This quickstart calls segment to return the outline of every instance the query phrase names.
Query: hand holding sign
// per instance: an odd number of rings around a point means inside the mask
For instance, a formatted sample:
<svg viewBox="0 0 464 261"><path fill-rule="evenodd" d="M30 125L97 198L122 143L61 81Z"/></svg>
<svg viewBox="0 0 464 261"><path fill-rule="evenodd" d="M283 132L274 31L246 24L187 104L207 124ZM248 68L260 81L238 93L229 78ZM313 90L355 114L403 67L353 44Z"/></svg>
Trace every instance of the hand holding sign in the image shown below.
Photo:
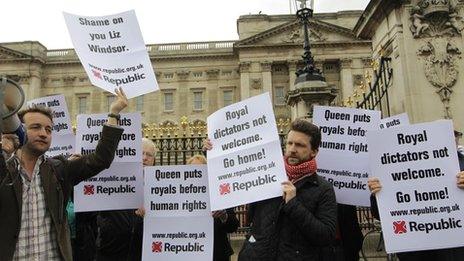
<svg viewBox="0 0 464 261"><path fill-rule="evenodd" d="M123 109L127 107L128 103L128 99L122 88L123 87L120 87L115 89L115 94L116 92L117 99L112 102L110 106L110 113L119 114Z"/></svg>
<svg viewBox="0 0 464 261"><path fill-rule="evenodd" d="M457 174L457 185L459 188L464 189L464 171L463 171Z"/></svg>
<svg viewBox="0 0 464 261"><path fill-rule="evenodd" d="M296 188L293 184L292 182L288 181L284 181L283 183L282 181L283 191L283 197L286 203L288 203L291 199L295 198L296 194Z"/></svg>
<svg viewBox="0 0 464 261"><path fill-rule="evenodd" d="M382 187L378 178L376 177L370 177L368 180L368 184L369 190L370 190L372 194L374 194L378 193L381 189Z"/></svg>
<svg viewBox="0 0 464 261"><path fill-rule="evenodd" d="M110 115L119 116L119 114L128 104L128 100L122 88L123 87L120 87L115 89L115 94L116 92L117 99L112 102L110 106ZM116 118L112 117L109 117L108 122L109 125L117 125L117 123Z"/></svg>

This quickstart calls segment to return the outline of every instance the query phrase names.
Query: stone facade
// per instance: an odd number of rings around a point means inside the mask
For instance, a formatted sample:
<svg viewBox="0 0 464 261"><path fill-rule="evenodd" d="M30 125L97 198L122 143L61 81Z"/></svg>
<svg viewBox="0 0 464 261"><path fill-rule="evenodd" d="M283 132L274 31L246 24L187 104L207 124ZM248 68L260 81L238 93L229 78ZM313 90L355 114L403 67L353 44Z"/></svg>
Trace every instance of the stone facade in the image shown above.
<svg viewBox="0 0 464 261"><path fill-rule="evenodd" d="M413 123L430 121L445 118L452 118L457 128L464 130L464 104L460 102L464 95L464 80L461 71L464 66L461 53L464 49L463 33L464 27L464 0L371 0L364 11L345 11L334 13L316 14L310 22L311 42L316 65L323 73L329 86L338 91L333 105L354 106L353 100L359 99L360 87L372 79L372 68L380 57L392 58L393 83L389 91L391 115L407 112ZM242 15L237 21L239 40L231 41L146 45L161 89L161 91L130 100L129 111L141 111L145 122L165 126L178 125L181 121L204 124L207 116L223 106L263 92L270 92L273 98L276 116L281 122L301 113L297 106L290 107L286 105L284 96L294 88L297 70L301 65L303 35L301 27L294 15L259 15ZM64 94L73 118L80 113L93 113L106 112L112 95L91 85L73 49L49 50L39 42L29 42L0 43L0 75L6 75L19 82L23 87L28 99L55 94Z"/></svg>
<svg viewBox="0 0 464 261"><path fill-rule="evenodd" d="M463 130L464 126L464 105L461 101L464 97L464 79L461 72L464 67L461 53L464 49L463 33L464 25L464 0L371 0L354 29L357 37L372 40L373 58L382 56L392 58L393 80L393 85L390 91L390 106L393 114L407 112L412 123L426 122L446 118L454 119L455 128Z"/></svg>
<svg viewBox="0 0 464 261"><path fill-rule="evenodd" d="M277 119L286 119L291 117L291 108L285 105L284 95L292 89L295 81L295 72L300 65L303 37L301 26L294 15L246 15L240 17L237 22L239 40L233 41L146 45L148 50L161 91L130 100L129 111L141 111L145 123L179 123L182 116L187 116L190 122L205 121L207 116L225 105L265 92L272 94ZM0 75L6 75L20 82L25 90L28 99L57 94L64 94L73 120L77 114L106 112L111 99L110 94L91 85L73 49L49 50L38 42L0 43ZM370 68L370 63L366 63L372 56L371 41L357 37L353 29L362 12L358 11L345 11L336 13L318 14L310 21L312 46L317 66L324 74L329 85L333 86L339 90L335 103L340 105L343 99L350 95L357 78Z"/></svg>

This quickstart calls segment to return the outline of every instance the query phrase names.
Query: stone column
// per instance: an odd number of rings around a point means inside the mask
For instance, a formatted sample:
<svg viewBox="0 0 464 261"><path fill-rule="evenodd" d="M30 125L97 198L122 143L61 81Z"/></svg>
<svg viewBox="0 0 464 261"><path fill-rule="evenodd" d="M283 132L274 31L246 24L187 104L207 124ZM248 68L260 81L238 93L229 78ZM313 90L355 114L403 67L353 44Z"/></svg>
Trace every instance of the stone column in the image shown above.
<svg viewBox="0 0 464 261"><path fill-rule="evenodd" d="M290 60L288 61L287 61L289 76L289 89L290 91L295 90L295 81L297 77L296 74L298 61L296 60ZM297 107L299 106L291 106L291 118L294 119L296 118L298 114L298 110Z"/></svg>
<svg viewBox="0 0 464 261"><path fill-rule="evenodd" d="M268 92L269 92L272 101L273 97L272 78L272 62L265 61L260 63L261 65L262 81L263 93Z"/></svg>
<svg viewBox="0 0 464 261"><path fill-rule="evenodd" d="M250 71L251 63L249 62L241 62L239 66L240 76L240 100L244 100L250 96Z"/></svg>
<svg viewBox="0 0 464 261"><path fill-rule="evenodd" d="M44 96L45 96L45 93L41 93L42 87L41 89L42 83L42 75L41 66L39 65L32 65L31 70L29 74L24 74L20 75L19 83L23 88L26 97L26 101Z"/></svg>
<svg viewBox="0 0 464 261"><path fill-rule="evenodd" d="M353 85L352 64L352 60L350 59L341 59L340 62L340 72L341 92L341 97L343 100L345 99L352 94L353 90Z"/></svg>

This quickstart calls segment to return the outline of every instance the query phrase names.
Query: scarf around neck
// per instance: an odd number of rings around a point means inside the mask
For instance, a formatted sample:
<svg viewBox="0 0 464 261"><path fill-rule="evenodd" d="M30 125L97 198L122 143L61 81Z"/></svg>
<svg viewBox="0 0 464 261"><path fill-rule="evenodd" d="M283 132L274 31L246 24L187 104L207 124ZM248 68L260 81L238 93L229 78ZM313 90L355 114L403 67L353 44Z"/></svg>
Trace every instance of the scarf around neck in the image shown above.
<svg viewBox="0 0 464 261"><path fill-rule="evenodd" d="M304 177L309 176L317 172L317 166L315 158L309 160L305 162L301 163L297 165L290 165L288 162L288 158L286 157L284 158L286 173L289 179L292 183L294 183Z"/></svg>

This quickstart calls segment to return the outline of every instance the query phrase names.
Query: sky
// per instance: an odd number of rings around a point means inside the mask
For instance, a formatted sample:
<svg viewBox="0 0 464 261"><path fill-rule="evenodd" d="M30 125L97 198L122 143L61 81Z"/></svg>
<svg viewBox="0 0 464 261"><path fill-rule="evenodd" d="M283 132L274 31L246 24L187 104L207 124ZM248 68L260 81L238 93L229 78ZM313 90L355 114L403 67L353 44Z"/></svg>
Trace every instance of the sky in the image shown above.
<svg viewBox="0 0 464 261"><path fill-rule="evenodd" d="M268 15L283 14L289 14L291 6L296 6L293 0L180 0L4 0L2 4L2 13L0 17L0 42L39 41L48 49L73 48L62 14L63 11L86 16L100 16L112 14L134 9L146 44L231 40L238 39L236 21L240 15L263 13ZM343 11L347 10L363 10L370 0L315 0L315 13ZM294 7L292 12L296 12Z"/></svg>

